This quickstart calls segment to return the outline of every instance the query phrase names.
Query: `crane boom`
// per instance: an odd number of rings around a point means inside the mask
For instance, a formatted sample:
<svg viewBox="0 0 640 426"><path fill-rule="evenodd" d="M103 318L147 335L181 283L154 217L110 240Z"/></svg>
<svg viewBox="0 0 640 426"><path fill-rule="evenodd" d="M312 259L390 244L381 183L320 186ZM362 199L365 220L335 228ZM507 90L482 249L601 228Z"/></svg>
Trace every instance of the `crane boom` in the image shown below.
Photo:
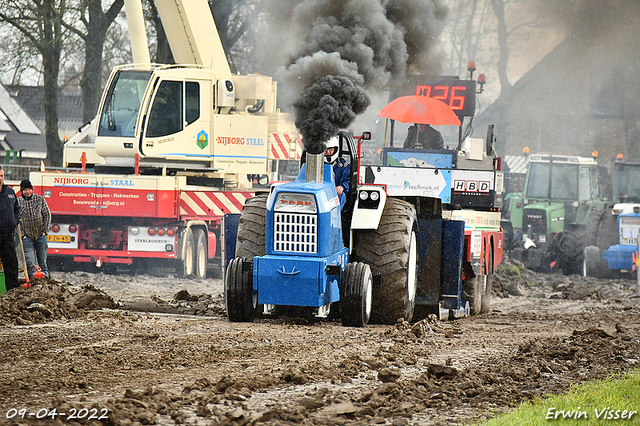
<svg viewBox="0 0 640 426"><path fill-rule="evenodd" d="M206 0L154 0L156 4L175 62L179 64L186 64L203 65L212 69L217 78L228 78L232 75L217 28L210 9Z"/></svg>
<svg viewBox="0 0 640 426"><path fill-rule="evenodd" d="M134 63L141 64L150 64L150 57L142 7L141 0L126 0L125 7L132 51L133 59Z"/></svg>

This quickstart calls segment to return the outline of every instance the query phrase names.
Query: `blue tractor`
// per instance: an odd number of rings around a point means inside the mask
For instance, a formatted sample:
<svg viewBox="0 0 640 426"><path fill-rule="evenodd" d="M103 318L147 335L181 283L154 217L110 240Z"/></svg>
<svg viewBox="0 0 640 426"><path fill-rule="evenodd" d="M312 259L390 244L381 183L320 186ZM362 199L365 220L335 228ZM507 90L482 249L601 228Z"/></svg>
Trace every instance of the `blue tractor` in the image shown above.
<svg viewBox="0 0 640 426"><path fill-rule="evenodd" d="M339 301L342 323L349 326L364 326L369 320L372 312L373 284L374 279L369 264L352 260L347 238L356 199L356 189L358 178L357 161L350 161L352 191L348 194L344 209L341 213L332 167L324 162L324 156L308 154L296 181L272 187L270 194L258 194L246 202L237 227L236 256L228 264L225 282L225 295L228 314L231 321L251 321L257 312L257 307L261 306L264 313L274 313L277 307L295 306L321 317L329 316L331 305ZM341 156L356 160L354 137L343 131L340 135ZM370 205L379 205L384 193L383 188L377 187L368 193L372 199L368 201ZM402 317L411 317L412 305L406 306L413 298L411 294L405 294ZM415 268L407 272L411 288L415 288Z"/></svg>
<svg viewBox="0 0 640 426"><path fill-rule="evenodd" d="M617 217L618 227L618 244L614 244L601 252L600 247L596 245L591 245L584 248L583 276L591 276L603 278L619 274L630 274L637 272L638 258L638 233L640 229L640 206L635 206L632 213L625 213L621 214Z"/></svg>
<svg viewBox="0 0 640 426"><path fill-rule="evenodd" d="M499 227L499 213L492 208L481 211L460 209L460 202L470 205L496 202L494 191L469 193L466 188L456 189L463 178L473 182L486 177L487 181L502 176L489 169L496 159L467 160L462 153L452 150L413 151L410 155L434 158L441 168L398 167L392 165L359 167L355 140L348 132L339 132L340 155L351 162L351 183L346 202L341 212L331 166L324 163L324 155L307 155L296 181L271 187L270 193L259 193L247 200L239 217L225 216L225 246L226 252L225 299L229 320L236 322L252 321L258 313L294 312L299 315L340 318L344 325L361 327L370 322L392 324L399 320L408 321L434 313L444 320L489 311L491 286L488 278L501 259L502 232ZM388 156L405 154L409 151L388 148ZM485 165L485 170L458 170L471 165ZM404 184L417 178L421 179L419 185ZM448 211L444 215L443 200L447 202ZM355 139L367 139L367 133Z"/></svg>

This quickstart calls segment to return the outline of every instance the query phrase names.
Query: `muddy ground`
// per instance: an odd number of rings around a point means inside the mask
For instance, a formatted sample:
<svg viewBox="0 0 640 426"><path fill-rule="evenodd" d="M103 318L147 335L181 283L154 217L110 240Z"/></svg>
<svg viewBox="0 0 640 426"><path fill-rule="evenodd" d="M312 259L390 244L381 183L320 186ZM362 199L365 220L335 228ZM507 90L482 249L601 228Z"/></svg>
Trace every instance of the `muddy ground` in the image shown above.
<svg viewBox="0 0 640 426"><path fill-rule="evenodd" d="M0 296L0 424L79 424L306 425L453 425L481 421L509 410L521 401L564 391L572 384L638 367L640 359L640 299L629 297L635 294L635 280L602 280L532 273L506 260L494 278L493 312L450 322L427 319L414 324L399 323L394 326L371 325L362 329L346 328L333 321L307 321L285 317L260 319L248 324L229 323L225 317L222 281L80 273L54 273L52 279ZM640 410L640 402L631 400L628 407L614 408ZM55 407L58 417L49 415Z"/></svg>

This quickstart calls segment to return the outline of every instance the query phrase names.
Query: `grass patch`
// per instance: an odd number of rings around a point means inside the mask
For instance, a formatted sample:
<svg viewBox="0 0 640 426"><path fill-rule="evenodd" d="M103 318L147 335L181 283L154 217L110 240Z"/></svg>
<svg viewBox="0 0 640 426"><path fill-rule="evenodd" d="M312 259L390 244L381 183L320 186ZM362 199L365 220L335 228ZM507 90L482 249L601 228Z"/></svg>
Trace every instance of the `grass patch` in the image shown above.
<svg viewBox="0 0 640 426"><path fill-rule="evenodd" d="M485 426L499 426L526 425L530 426L545 425L579 426L608 424L629 425L640 425L640 370L637 369L623 375L612 376L606 379L593 381L574 386L565 394L542 399L538 398L521 404L514 412L497 417L483 424Z"/></svg>
<svg viewBox="0 0 640 426"><path fill-rule="evenodd" d="M510 275L516 275L519 277L523 276L522 275L522 270L517 264L511 263L505 268L507 274Z"/></svg>

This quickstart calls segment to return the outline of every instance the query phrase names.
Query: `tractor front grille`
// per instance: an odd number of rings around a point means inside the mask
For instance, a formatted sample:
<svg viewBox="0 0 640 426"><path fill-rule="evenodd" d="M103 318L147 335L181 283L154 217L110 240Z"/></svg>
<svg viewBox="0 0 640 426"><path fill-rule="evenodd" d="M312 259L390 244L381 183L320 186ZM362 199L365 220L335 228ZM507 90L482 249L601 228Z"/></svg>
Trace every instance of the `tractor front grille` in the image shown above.
<svg viewBox="0 0 640 426"><path fill-rule="evenodd" d="M274 213L274 251L281 252L307 253L314 254L318 252L317 241L317 216L310 214L286 213Z"/></svg>
<svg viewBox="0 0 640 426"><path fill-rule="evenodd" d="M532 233L535 235L541 234L546 235L547 231L547 219L545 210L532 209L524 210L523 226L523 230L525 233L528 232L529 226L530 224Z"/></svg>

